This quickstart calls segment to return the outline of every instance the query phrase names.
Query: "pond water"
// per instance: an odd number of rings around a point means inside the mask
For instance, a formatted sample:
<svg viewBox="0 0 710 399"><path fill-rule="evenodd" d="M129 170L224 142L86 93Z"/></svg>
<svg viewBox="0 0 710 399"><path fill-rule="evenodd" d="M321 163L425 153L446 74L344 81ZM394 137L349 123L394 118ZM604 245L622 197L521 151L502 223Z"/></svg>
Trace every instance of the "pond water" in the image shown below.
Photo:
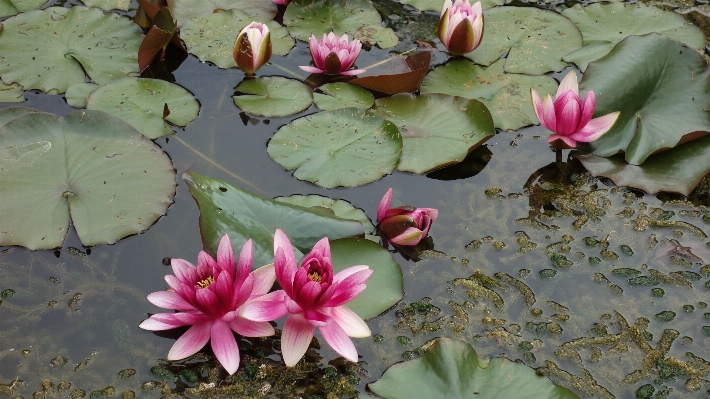
<svg viewBox="0 0 710 399"><path fill-rule="evenodd" d="M325 189L295 178L267 156L266 145L275 131L292 120L318 111L315 105L291 118L265 118L246 115L231 102L235 87L245 76L237 69L222 70L190 55L173 74L176 82L194 94L201 104L199 118L172 135L154 140L170 157L178 174L176 197L167 214L144 233L126 238L115 244L84 248L72 229L60 250L31 251L18 247L0 247L0 396L13 397L100 397L196 397L355 397L393 364L422 355L419 348L434 337L453 337L471 343L481 357L503 356L526 364L583 397L633 397L642 385L653 384L657 397L707 397L710 392L710 313L708 296L710 211L709 182L703 181L689 197L663 193L656 195L616 186L608 179L591 177L565 150L566 170L561 173L546 139L548 133L540 125L497 134L465 160L468 171L426 176L397 172L373 183L354 188ZM305 364L284 372L277 339L241 339L242 366L236 376L228 380L208 348L186 361L169 362L164 359L179 333L155 334L137 327L149 314L159 311L144 298L149 293L165 289L166 258L182 258L194 262L202 246L199 228L199 210L180 175L188 170L217 178L265 197L316 194L348 201L374 219L380 198L392 186L395 193L393 203L437 208L440 215L430 231L435 247L415 263L394 254L404 273L404 300L384 314L368 321L374 337L354 339L362 363L349 365L325 344L307 353ZM392 1L374 1L384 11L390 11L389 25L402 35L397 52L416 48L416 40L434 40L438 14L421 13ZM308 44L299 41L286 57L274 56L257 76L307 77L297 66L309 64ZM27 91L25 106L62 115L72 111L62 96ZM390 51L373 48L363 52L356 64L366 67L391 57ZM445 53L433 50L432 67L447 60ZM559 81L571 67L550 75ZM80 2L55 2L69 7Z"/></svg>

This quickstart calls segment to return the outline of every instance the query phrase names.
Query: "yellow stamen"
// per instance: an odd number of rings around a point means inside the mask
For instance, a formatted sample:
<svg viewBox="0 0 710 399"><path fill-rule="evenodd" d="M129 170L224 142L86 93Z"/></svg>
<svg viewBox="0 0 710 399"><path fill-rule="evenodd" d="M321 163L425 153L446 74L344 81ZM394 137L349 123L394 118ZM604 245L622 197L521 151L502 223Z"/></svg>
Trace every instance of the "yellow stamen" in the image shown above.
<svg viewBox="0 0 710 399"><path fill-rule="evenodd" d="M322 280L322 276L316 271L312 271L308 273L308 275L309 279L315 282L320 283Z"/></svg>
<svg viewBox="0 0 710 399"><path fill-rule="evenodd" d="M211 276L195 284L201 288L206 288L211 284L215 282L215 281L214 277Z"/></svg>

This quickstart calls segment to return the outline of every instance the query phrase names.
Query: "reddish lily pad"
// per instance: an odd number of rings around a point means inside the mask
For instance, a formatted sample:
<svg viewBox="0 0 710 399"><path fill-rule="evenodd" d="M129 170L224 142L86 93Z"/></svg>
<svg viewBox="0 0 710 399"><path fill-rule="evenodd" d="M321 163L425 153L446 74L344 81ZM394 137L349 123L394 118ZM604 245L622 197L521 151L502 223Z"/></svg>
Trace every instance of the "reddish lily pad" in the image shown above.
<svg viewBox="0 0 710 399"><path fill-rule="evenodd" d="M431 52L422 52L420 53L403 58L399 61L391 61L387 67L389 71L395 71L395 73L385 74L377 74L378 70L372 70L367 74L376 74L372 76L366 76L348 81L348 83L358 85L366 88L380 95L390 95L400 93L410 93L419 89L428 70L431 59Z"/></svg>

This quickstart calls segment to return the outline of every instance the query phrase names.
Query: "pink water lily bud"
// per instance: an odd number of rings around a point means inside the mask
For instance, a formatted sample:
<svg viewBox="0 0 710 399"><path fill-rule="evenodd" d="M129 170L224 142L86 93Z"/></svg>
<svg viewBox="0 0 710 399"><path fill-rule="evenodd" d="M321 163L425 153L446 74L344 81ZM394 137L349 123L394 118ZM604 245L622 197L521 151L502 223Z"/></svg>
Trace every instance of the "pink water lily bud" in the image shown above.
<svg viewBox="0 0 710 399"><path fill-rule="evenodd" d="M349 70L359 55L362 45L360 41L356 39L348 42L348 35L344 34L342 37L338 37L332 32L328 34L323 34L322 40L318 41L314 35L311 35L309 45L315 67L309 66L299 66L301 69L310 73L318 74L322 73L335 75L339 74L344 75L356 75L366 71L363 69L357 69Z"/></svg>
<svg viewBox="0 0 710 399"><path fill-rule="evenodd" d="M441 42L452 55L461 55L469 53L479 46L483 35L484 20L480 1L471 5L468 0L445 0L444 6L441 13L438 29L438 34Z"/></svg>
<svg viewBox="0 0 710 399"><path fill-rule="evenodd" d="M575 71L570 71L560 84L554 102L549 94L542 100L534 88L530 88L534 110L538 119L542 125L554 133L548 138L548 142L556 148L562 149L575 148L578 142L591 142L599 138L611 128L619 116L620 112L615 112L592 119L595 106L595 96L593 91L589 91L581 102L579 97L577 76Z"/></svg>
<svg viewBox="0 0 710 399"><path fill-rule="evenodd" d="M268 321L254 321L244 318L240 314L241 309L251 301L268 293L276 278L274 265L267 265L250 272L252 260L252 243L249 239L243 246L235 267L235 261L229 237L225 235L219 243L216 261L204 251L199 252L197 267L182 259L172 259L171 263L174 275L164 276L171 290L150 293L147 298L153 304L162 308L176 310L176 312L154 314L140 324L141 328L154 331L166 330L184 326L191 326L174 344L167 355L168 360L180 360L195 354L210 341L215 356L229 374L235 373L239 367L240 355L233 331L245 337L261 337L274 335L275 331Z"/></svg>
<svg viewBox="0 0 710 399"><path fill-rule="evenodd" d="M380 233L386 241L395 245L408 246L414 246L427 236L432 223L438 216L438 210L431 208L417 208L409 206L405 206L394 208L390 208L392 197L392 191L391 187L383 197L378 207L377 214L377 218Z"/></svg>
<svg viewBox="0 0 710 399"><path fill-rule="evenodd" d="M366 287L365 283L373 272L367 265L352 266L335 274L332 266L329 242L327 238L321 239L303 259L299 268L296 260L293 248L287 236L277 228L274 240L276 278L283 289L269 294L249 303L242 312L243 317L253 320L271 320L288 314L283 329L281 340L281 349L285 364L289 367L295 366L307 350L317 327L327 343L339 354L349 361L356 362L358 358L357 351L350 337L366 337L371 335L369 327L359 316L345 305L363 292Z"/></svg>
<svg viewBox="0 0 710 399"><path fill-rule="evenodd" d="M233 56L238 68L247 74L252 74L258 70L262 65L269 61L272 54L272 47L269 30L266 25L257 22L253 22L241 30L236 40L233 50Z"/></svg>
<svg viewBox="0 0 710 399"><path fill-rule="evenodd" d="M287 6L292 1L290 0L273 0L273 2L277 4L281 4Z"/></svg>

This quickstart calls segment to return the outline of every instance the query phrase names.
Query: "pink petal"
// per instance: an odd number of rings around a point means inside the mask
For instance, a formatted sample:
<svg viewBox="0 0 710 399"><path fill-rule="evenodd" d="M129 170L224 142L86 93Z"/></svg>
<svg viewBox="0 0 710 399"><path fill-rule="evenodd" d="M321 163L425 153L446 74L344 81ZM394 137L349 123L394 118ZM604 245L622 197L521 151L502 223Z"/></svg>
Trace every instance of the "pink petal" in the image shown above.
<svg viewBox="0 0 710 399"><path fill-rule="evenodd" d="M285 299L285 305L288 312L289 313L301 313L304 311L302 307L296 302L290 298L286 296Z"/></svg>
<svg viewBox="0 0 710 399"><path fill-rule="evenodd" d="M555 109L554 104L550 95L548 94L545 99L543 103L543 113L544 121L540 122L549 130L556 132L556 122Z"/></svg>
<svg viewBox="0 0 710 399"><path fill-rule="evenodd" d="M273 264L269 264L261 267L253 271L254 277L254 286L252 290L252 296L257 295L264 295L268 293L273 286L276 279L275 268Z"/></svg>
<svg viewBox="0 0 710 399"><path fill-rule="evenodd" d="M208 254L204 251L200 251L198 255L198 260L197 269L200 279L205 279L211 275L216 274L216 271L218 268L217 262Z"/></svg>
<svg viewBox="0 0 710 399"><path fill-rule="evenodd" d="M181 310L186 311L192 311L197 310L187 302L175 292L171 291L158 291L148 295L147 298L150 302L156 306L167 309Z"/></svg>
<svg viewBox="0 0 710 399"><path fill-rule="evenodd" d="M568 91L572 91L577 98L579 96L578 89L578 82L576 72L572 69L565 77L561 82L558 88L556 95L556 100L560 98Z"/></svg>
<svg viewBox="0 0 710 399"><path fill-rule="evenodd" d="M620 115L618 111L603 116L592 119L589 122L583 129L571 136L574 139L581 142L590 142L595 140L602 136L605 133L610 130Z"/></svg>
<svg viewBox="0 0 710 399"><path fill-rule="evenodd" d="M175 277L182 282L187 282L194 283L197 276L195 272L195 267L191 263L186 261L182 259L173 258L171 260L171 264Z"/></svg>
<svg viewBox="0 0 710 399"><path fill-rule="evenodd" d="M169 360L180 360L188 357L196 353L205 346L205 344L209 341L212 323L212 321L207 322L192 326L174 343L169 352L167 358Z"/></svg>
<svg viewBox="0 0 710 399"><path fill-rule="evenodd" d="M385 218L386 213L390 206L392 198L392 188L389 188L388 190L381 200L378 207L377 212L377 223L381 223Z"/></svg>
<svg viewBox="0 0 710 399"><path fill-rule="evenodd" d="M309 66L299 66L299 68L307 72L314 74L320 74L324 73L324 70L315 67Z"/></svg>
<svg viewBox="0 0 710 399"><path fill-rule="evenodd" d="M208 288L201 288L197 290L196 295L196 299L200 310L206 313L218 313L221 309L220 302L218 296Z"/></svg>
<svg viewBox="0 0 710 399"><path fill-rule="evenodd" d="M235 373L239 367L240 359L239 350L234 336L229 324L221 320L215 320L211 329L211 345L214 353L219 362L227 371L230 375Z"/></svg>
<svg viewBox="0 0 710 399"><path fill-rule="evenodd" d="M331 323L332 319L331 317L318 311L314 310L308 310L303 313L303 317L311 324L316 327L322 327Z"/></svg>
<svg viewBox="0 0 710 399"><path fill-rule="evenodd" d="M300 314L290 314L286 320L283 329L281 340L281 348L284 361L287 367L294 367L305 353L314 335L315 327L310 323Z"/></svg>
<svg viewBox="0 0 710 399"><path fill-rule="evenodd" d="M309 280L301 289L299 293L298 292L298 297L294 299L301 307L308 308L314 307L322 291L320 284L314 281Z"/></svg>
<svg viewBox="0 0 710 399"><path fill-rule="evenodd" d="M416 245L424 238L424 234L421 230L414 227L409 227L403 232L397 236L389 239L393 243L399 245L412 246Z"/></svg>
<svg viewBox="0 0 710 399"><path fill-rule="evenodd" d="M560 140L562 141L570 147L575 148L577 143L575 139L570 136L563 135L557 134L552 134L548 139L548 143L551 143L556 140Z"/></svg>
<svg viewBox="0 0 710 399"><path fill-rule="evenodd" d="M180 293L182 286L180 279L175 276L171 275L166 275L164 278L167 283L171 289L173 289L175 292Z"/></svg>
<svg viewBox="0 0 710 399"><path fill-rule="evenodd" d="M366 72L366 70L364 69L352 69L354 70L349 70L341 72L340 74L346 76L351 76L359 74Z"/></svg>
<svg viewBox="0 0 710 399"><path fill-rule="evenodd" d="M351 301L361 294L366 288L366 284L358 284L360 285L353 286L345 290L343 290L332 296L323 306L327 306L329 307L342 305Z"/></svg>
<svg viewBox="0 0 710 399"><path fill-rule="evenodd" d="M139 327L146 330L154 331L158 331L167 330L183 326L188 324L182 322L174 318L172 313L160 313L151 316L140 324Z"/></svg>
<svg viewBox="0 0 710 399"><path fill-rule="evenodd" d="M203 313L197 313L180 312L172 314L174 319L180 322L184 325L194 325L204 323L208 321L214 319L210 316L206 315Z"/></svg>
<svg viewBox="0 0 710 399"><path fill-rule="evenodd" d="M555 132L564 135L569 135L575 132L579 124L581 113L581 104L577 95L571 91L567 91L563 96L555 101L556 124L556 128Z"/></svg>
<svg viewBox="0 0 710 399"><path fill-rule="evenodd" d="M331 323L325 326L319 328L324 339L331 347L335 351L346 359L353 362L357 362L358 358L357 351L352 341L340 326L338 323ZM283 347L283 341L282 343L282 349Z"/></svg>
<svg viewBox="0 0 710 399"><path fill-rule="evenodd" d="M229 323L230 328L242 336L247 337L265 337L275 335L275 330L269 322L257 322L238 317L230 322Z"/></svg>
<svg viewBox="0 0 710 399"><path fill-rule="evenodd" d="M586 95L582 103L581 108L581 115L579 123L576 131L580 130L586 126L592 118L595 106L595 96L593 91L589 91Z"/></svg>
<svg viewBox="0 0 710 399"><path fill-rule="evenodd" d="M362 318L345 306L338 306L329 308L329 314L333 319L343 330L348 336L361 338L370 336L371 332L369 328Z"/></svg>
<svg viewBox="0 0 710 399"><path fill-rule="evenodd" d="M253 274L249 274L247 278L239 289L237 293L236 297L232 303L232 307L237 307L243 304L252 297L252 293L254 284L254 280L255 278Z"/></svg>
<svg viewBox="0 0 710 399"><path fill-rule="evenodd" d="M217 254L217 263L222 270L228 271L234 279L234 257L231 243L227 234L225 234L221 239L218 246Z"/></svg>
<svg viewBox="0 0 710 399"><path fill-rule="evenodd" d="M297 264L293 248L287 236L279 229L277 229L274 236L275 270L277 279L282 288L288 295L292 297L293 285L293 281L297 268Z"/></svg>
<svg viewBox="0 0 710 399"><path fill-rule="evenodd" d="M289 313L285 304L286 293L282 290L279 290L251 300L246 303L239 308L239 316L246 319L254 321L270 321L275 320Z"/></svg>
<svg viewBox="0 0 710 399"><path fill-rule="evenodd" d="M333 285L336 286L334 295L324 303L323 300L319 301L319 305L331 307L334 306L338 306L348 302L358 296L365 288L365 283L374 271L368 268L361 269L335 284ZM362 266L356 266L347 269L355 268L359 268Z"/></svg>
<svg viewBox="0 0 710 399"><path fill-rule="evenodd" d="M333 281L334 284L344 280L350 276L361 271L370 269L368 265L356 265L347 268L339 272L334 276Z"/></svg>
<svg viewBox="0 0 710 399"><path fill-rule="evenodd" d="M531 94L533 105L534 110L539 121L544 127L544 119L545 121L543 110L543 104L542 100L535 89L531 87Z"/></svg>
<svg viewBox="0 0 710 399"><path fill-rule="evenodd" d="M250 238L242 247L238 260L237 264L236 283L237 287L241 285L250 273L252 264L253 256L253 246L252 241Z"/></svg>

